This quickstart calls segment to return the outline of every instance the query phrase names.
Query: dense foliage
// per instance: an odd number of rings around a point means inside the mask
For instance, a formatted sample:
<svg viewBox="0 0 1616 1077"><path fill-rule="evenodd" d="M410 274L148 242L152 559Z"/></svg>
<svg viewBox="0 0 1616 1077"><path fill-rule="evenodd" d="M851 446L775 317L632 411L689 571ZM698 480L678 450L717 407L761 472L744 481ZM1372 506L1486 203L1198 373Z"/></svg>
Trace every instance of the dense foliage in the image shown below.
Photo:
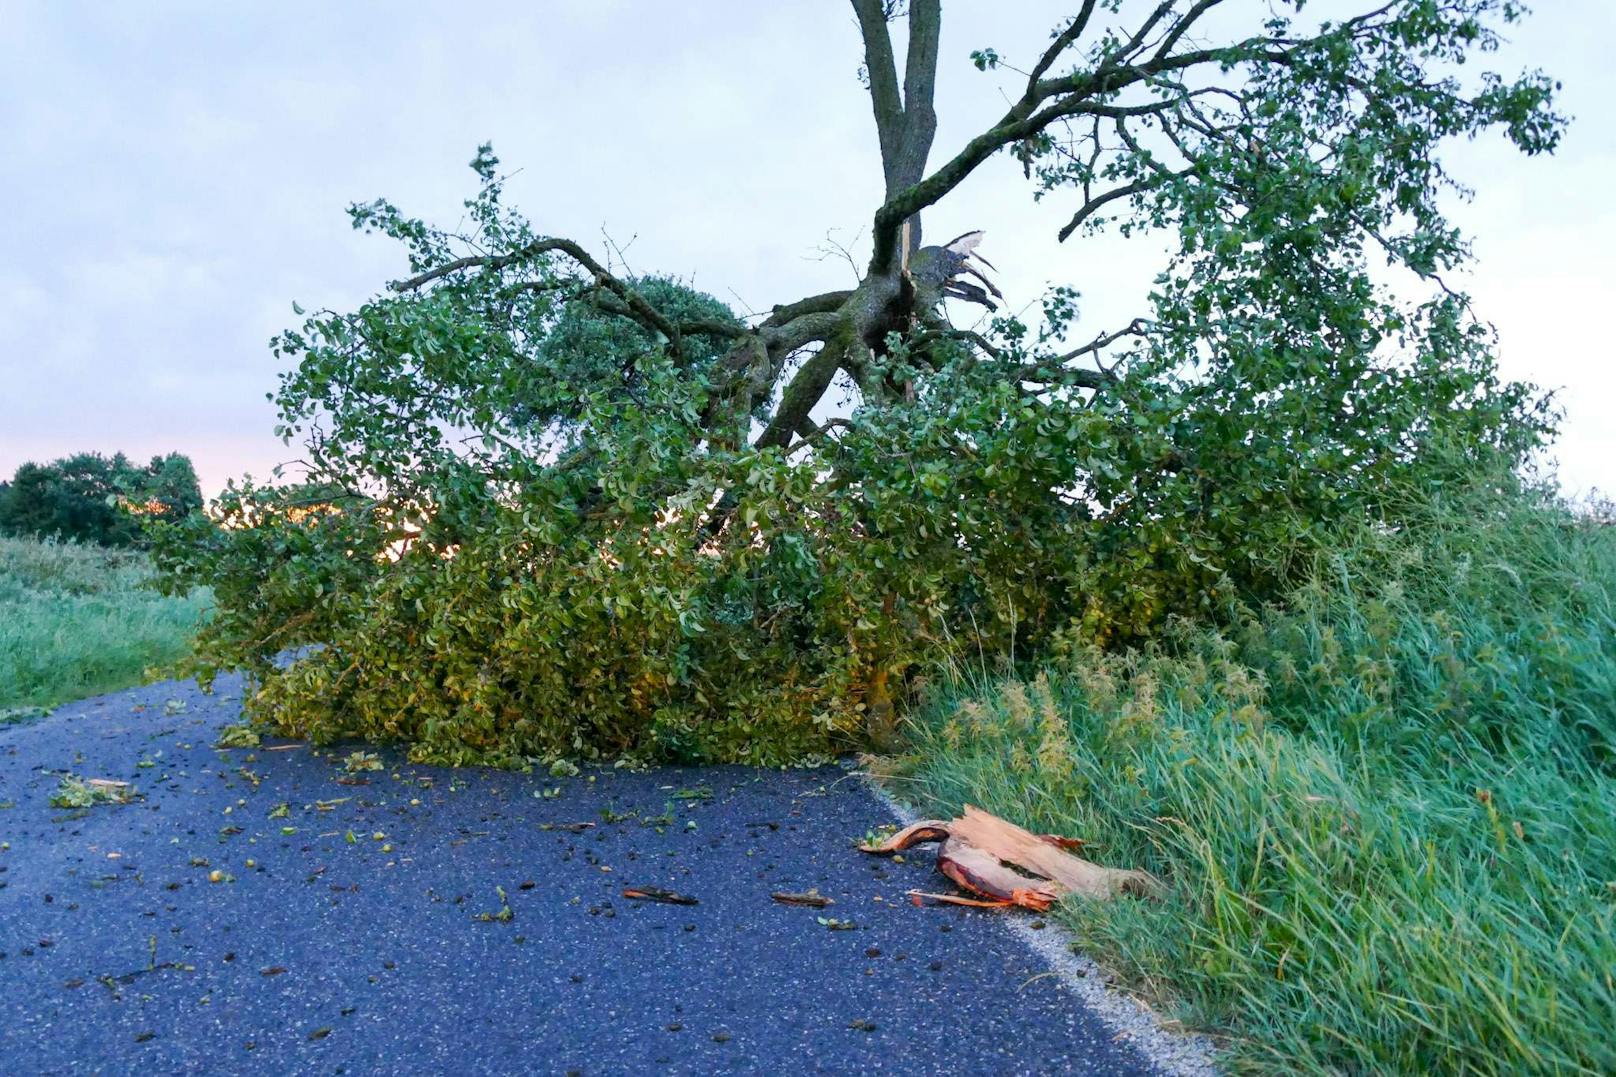
<svg viewBox="0 0 1616 1077"><path fill-rule="evenodd" d="M143 543L143 524L153 521L173 521L200 510L204 503L192 462L179 452L154 458L144 467L132 463L121 453L109 458L96 453L81 453L43 465L32 463L21 464L10 483L0 484L0 533L22 536L48 537L113 546L129 546Z"/></svg>
<svg viewBox="0 0 1616 1077"><path fill-rule="evenodd" d="M1030 680L973 675L944 680L918 715L897 788L945 818L965 801L1011 814L1031 827L1089 838L1103 863L1151 868L1171 884L1165 903L1082 904L1060 914L1086 950L1185 1021L1227 1038L1231 1069L1280 1073L1603 1073L1614 1069L1616 931L1616 529L1610 516L1575 515L1534 493L1513 491L1510 478L1409 493L1399 527L1361 526L1339 530L1283 604L1249 610L1218 632L1186 625L1153 650L1122 655L1077 652Z"/></svg>
<svg viewBox="0 0 1616 1077"><path fill-rule="evenodd" d="M745 323L713 299L665 278L620 279L571 241L544 236L504 203L497 159L483 146L462 231L438 229L381 200L352 208L353 223L402 243L411 274L354 311L315 313L275 342L290 367L277 395L283 436L302 439L315 491L236 485L219 501L220 529L197 519L166 529L159 556L174 585L212 584L220 613L203 635L198 669L245 665L260 679L252 713L288 733L406 740L421 757L457 761L600 754L776 762L886 736L920 669L943 660L1013 658L1149 639L1173 615L1207 618L1282 593L1328 526L1389 511L1387 492L1519 463L1548 430L1540 400L1496 378L1485 329L1434 275L1462 261L1465 247L1439 213L1441 138L1499 127L1527 153L1552 148L1560 127L1541 76L1462 84L1453 73L1517 8L1488 0L1400 0L1348 21L1303 27L1278 16L1222 49L1203 49L1191 28L1211 5L1163 4L1143 28L1100 32L1092 3L1059 29L1006 118L927 177L937 2L911 2L909 70L900 96L885 22L896 9L856 0L887 178L869 274L857 289L807 298ZM1018 155L1043 191L1079 190L1083 201L1071 228L1172 229L1180 246L1149 298L1149 316L1070 351L1060 349L1079 312L1075 291L1056 288L1033 323L1006 316L964 332L945 319L944 296L989 298L964 278L971 244L918 247L918 216L999 148ZM1370 249L1411 274L1395 293L1370 273ZM277 654L318 644L285 669Z"/></svg>

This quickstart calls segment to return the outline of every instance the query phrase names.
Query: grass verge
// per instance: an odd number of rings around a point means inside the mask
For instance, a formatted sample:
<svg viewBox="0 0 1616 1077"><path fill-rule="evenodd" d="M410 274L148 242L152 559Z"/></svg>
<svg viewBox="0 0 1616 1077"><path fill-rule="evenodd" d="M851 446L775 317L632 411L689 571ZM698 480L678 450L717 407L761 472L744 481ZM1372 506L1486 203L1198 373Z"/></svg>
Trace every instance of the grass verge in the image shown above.
<svg viewBox="0 0 1616 1077"><path fill-rule="evenodd" d="M1462 506L1415 508L1403 530L1368 529L1348 537L1286 607L1255 614L1227 633L1183 630L1153 654L1070 656L1032 679L954 680L914 717L911 751L889 763L895 790L942 815L969 801L1035 828L1085 837L1099 862L1148 868L1171 881L1169 900L1073 904L1059 912L1083 948L1172 1016L1222 1037L1234 1069L1281 1072L1616 1072L1616 648L1616 529L1519 497L1469 495Z"/></svg>
<svg viewBox="0 0 1616 1077"><path fill-rule="evenodd" d="M147 668L175 662L188 651L190 638L211 602L205 591L182 598L165 597L145 587L152 568L142 552L0 536L0 722L9 714L19 715L139 683Z"/></svg>

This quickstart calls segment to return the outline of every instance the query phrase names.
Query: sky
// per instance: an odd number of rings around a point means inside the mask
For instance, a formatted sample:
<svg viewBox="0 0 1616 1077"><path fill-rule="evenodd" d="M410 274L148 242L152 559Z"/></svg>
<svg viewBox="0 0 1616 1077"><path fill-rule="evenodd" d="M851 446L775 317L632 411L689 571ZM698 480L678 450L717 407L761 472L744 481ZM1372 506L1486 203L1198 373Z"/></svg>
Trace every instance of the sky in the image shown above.
<svg viewBox="0 0 1616 1077"><path fill-rule="evenodd" d="M0 366L0 472L79 451L190 454L209 495L243 472L261 478L299 453L274 438L272 335L298 321L291 307L350 309L403 273L391 241L351 231L346 205L384 195L407 212L451 225L476 184L467 162L489 140L513 177L508 196L543 232L575 238L605 258L615 243L631 271L677 274L746 312L855 282L844 246L862 263L881 176L869 104L857 77L862 51L850 8L834 0L519 0L443 4L310 0L0 0ZM1525 159L1497 136L1450 145L1446 160L1476 194L1451 212L1473 240L1478 263L1455 281L1497 329L1504 373L1557 391L1566 416L1554 455L1567 490L1616 489L1616 366L1607 319L1616 296L1616 68L1608 59L1616 18L1611 0L1538 0L1538 10L1486 64L1507 72L1541 67L1565 83L1559 106L1575 119L1557 155ZM1049 283L1070 283L1084 295L1075 337L1085 340L1142 312L1142 296L1163 255L1155 241L1054 240L1067 217L1056 195L1037 206L1013 161L996 157L925 218L931 241L979 228L1012 308L1035 302ZM1037 51L1070 3L945 4L934 165L999 116L1015 76L977 73L968 53L989 45L1011 62ZM1258 16L1267 3L1233 0Z"/></svg>

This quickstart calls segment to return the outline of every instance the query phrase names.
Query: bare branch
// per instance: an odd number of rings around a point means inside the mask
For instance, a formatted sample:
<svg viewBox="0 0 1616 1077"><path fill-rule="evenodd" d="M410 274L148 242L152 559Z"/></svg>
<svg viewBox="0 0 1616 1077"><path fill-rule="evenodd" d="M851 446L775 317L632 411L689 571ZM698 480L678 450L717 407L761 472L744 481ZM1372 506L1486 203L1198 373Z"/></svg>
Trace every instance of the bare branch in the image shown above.
<svg viewBox="0 0 1616 1077"><path fill-rule="evenodd" d="M1150 325L1145 319L1136 319L1124 329L1097 337L1088 344L1061 355L1048 357L1029 363L1018 364L978 332L944 327L916 335L915 344L920 347L930 340L951 339L970 344L990 358L1006 377L1019 382L1035 382L1046 385L1064 385L1098 390L1114 384L1118 379L1111 371L1103 368L1093 370L1066 366L1070 361L1087 356L1096 357L1106 347L1125 337L1143 335Z"/></svg>
<svg viewBox="0 0 1616 1077"><path fill-rule="evenodd" d="M1050 361L1056 363L1065 363L1087 355L1096 355L1105 348L1119 340L1129 336L1144 336L1152 324L1148 319L1136 318L1122 329L1108 334L1101 334L1088 344L1063 354Z"/></svg>
<svg viewBox="0 0 1616 1077"><path fill-rule="evenodd" d="M1224 2L1224 0L1199 0L1193 7L1177 20L1172 29L1157 49L1155 55L1159 57L1167 55L1183 37L1206 12Z"/></svg>
<svg viewBox="0 0 1616 1077"><path fill-rule="evenodd" d="M803 448L817 443L835 430L844 429L853 429L854 424L850 420L842 418L829 418L825 423L818 425L808 424L810 429L805 432L802 437L787 450L787 456L791 455Z"/></svg>
<svg viewBox="0 0 1616 1077"><path fill-rule="evenodd" d="M1087 199L1070 221L1057 232L1057 239L1063 242L1087 220L1108 204L1117 200L1164 186L1170 179L1187 177L1194 172L1192 167L1180 171L1154 175L1112 190L1102 195Z"/></svg>
<svg viewBox="0 0 1616 1077"><path fill-rule="evenodd" d="M1064 51L1077 42L1086 28L1097 5L1097 0L1085 0L1083 7L1078 14L1056 38L1042 56L1029 74L1028 81L1028 93L1034 92L1037 84Z"/></svg>
<svg viewBox="0 0 1616 1077"><path fill-rule="evenodd" d="M1177 5L1177 0L1162 0L1130 39L1114 56L1119 59L1125 58L1137 51L1151 30Z"/></svg>

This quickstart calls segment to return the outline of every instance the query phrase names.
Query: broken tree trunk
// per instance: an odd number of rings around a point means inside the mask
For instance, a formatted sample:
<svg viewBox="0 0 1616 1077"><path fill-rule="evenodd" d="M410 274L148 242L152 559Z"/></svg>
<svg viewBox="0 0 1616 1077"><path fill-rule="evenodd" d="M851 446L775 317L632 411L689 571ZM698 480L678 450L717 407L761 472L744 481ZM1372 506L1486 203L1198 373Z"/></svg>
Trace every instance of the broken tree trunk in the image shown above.
<svg viewBox="0 0 1616 1077"><path fill-rule="evenodd" d="M1076 856L1070 850L1081 847L1081 840L1052 835L1038 835L968 804L962 816L949 822L930 820L911 825L880 844L861 847L867 852L886 856L922 842L943 842L938 857L939 870L961 887L1004 904L1011 904L1043 911L1055 901L1070 894L1095 899L1109 899L1122 894L1157 897L1164 889L1160 881L1146 871L1105 867Z"/></svg>

